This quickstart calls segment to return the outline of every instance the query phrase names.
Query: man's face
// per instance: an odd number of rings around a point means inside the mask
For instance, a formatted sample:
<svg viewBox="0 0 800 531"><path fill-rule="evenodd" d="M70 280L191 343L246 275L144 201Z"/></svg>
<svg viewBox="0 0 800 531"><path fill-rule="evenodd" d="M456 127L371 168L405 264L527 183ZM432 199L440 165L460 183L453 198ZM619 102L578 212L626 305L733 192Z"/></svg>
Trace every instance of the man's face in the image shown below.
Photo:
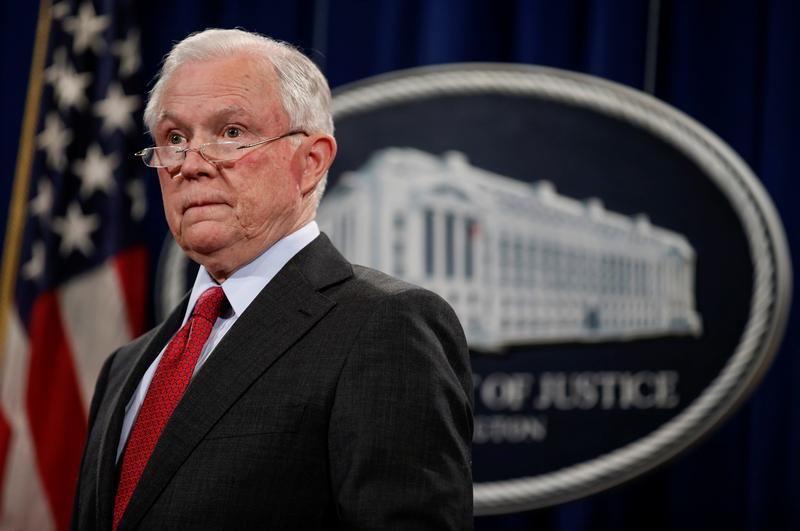
<svg viewBox="0 0 800 531"><path fill-rule="evenodd" d="M304 158L307 142L314 139L298 135L246 150L242 158L233 162L209 163L197 152L188 152L182 166L158 169L167 223L177 242L191 258L204 265L214 277L221 281L280 239L313 218L313 205L310 209L309 178ZM250 143L289 131L289 120L281 104L275 74L247 54L226 58L185 64L175 71L164 90L161 108L154 132L156 146L181 145L193 148L205 143L227 141Z"/></svg>

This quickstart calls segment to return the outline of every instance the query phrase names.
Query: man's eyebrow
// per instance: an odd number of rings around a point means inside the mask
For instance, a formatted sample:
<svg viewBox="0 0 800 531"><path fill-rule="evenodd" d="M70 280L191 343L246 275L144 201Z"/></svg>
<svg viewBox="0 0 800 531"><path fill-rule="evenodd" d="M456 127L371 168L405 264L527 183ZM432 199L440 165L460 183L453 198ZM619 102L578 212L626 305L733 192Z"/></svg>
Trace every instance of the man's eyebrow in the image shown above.
<svg viewBox="0 0 800 531"><path fill-rule="evenodd" d="M162 110L159 114L157 119L156 124L157 125L165 121L170 121L174 123L181 123L181 120L175 115L166 110Z"/></svg>
<svg viewBox="0 0 800 531"><path fill-rule="evenodd" d="M244 108L238 105L229 105L218 110L213 113L212 116L217 117L227 117L232 115L245 114L249 114Z"/></svg>
<svg viewBox="0 0 800 531"><path fill-rule="evenodd" d="M215 122L235 116L248 116L251 114L241 106L237 105L229 105L214 111L209 117L209 119ZM167 110L162 110L158 118L158 122L162 122L168 120L179 124L183 124L183 121L179 117Z"/></svg>

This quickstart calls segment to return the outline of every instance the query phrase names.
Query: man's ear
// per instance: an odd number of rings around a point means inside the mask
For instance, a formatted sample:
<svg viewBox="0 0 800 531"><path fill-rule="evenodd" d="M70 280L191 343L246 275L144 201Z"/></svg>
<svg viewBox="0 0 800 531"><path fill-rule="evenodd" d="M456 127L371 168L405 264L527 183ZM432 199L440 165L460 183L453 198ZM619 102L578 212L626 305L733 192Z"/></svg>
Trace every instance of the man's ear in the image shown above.
<svg viewBox="0 0 800 531"><path fill-rule="evenodd" d="M333 136L324 134L312 134L304 143L303 158L303 167L302 180L300 184L301 191L304 196L313 191L319 182L328 170L334 160L337 150L337 145Z"/></svg>

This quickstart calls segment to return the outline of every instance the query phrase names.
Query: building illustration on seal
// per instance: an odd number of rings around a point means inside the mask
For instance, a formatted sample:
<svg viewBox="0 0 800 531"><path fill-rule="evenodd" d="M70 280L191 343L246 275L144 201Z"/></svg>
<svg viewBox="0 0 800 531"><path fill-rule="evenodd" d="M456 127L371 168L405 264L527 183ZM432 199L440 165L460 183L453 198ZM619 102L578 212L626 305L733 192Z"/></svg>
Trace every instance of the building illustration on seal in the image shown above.
<svg viewBox="0 0 800 531"><path fill-rule="evenodd" d="M599 199L576 200L559 194L550 182L527 183L472 166L462 153L451 151L438 156L412 148L391 147L375 152L361 168L344 174L323 200L318 215L319 226L350 261L376 268L438 293L452 305L462 323L471 349L493 352L514 344L615 341L664 336L701 335L702 321L694 306L695 251L683 235L654 225L642 214L631 217L606 210Z"/></svg>

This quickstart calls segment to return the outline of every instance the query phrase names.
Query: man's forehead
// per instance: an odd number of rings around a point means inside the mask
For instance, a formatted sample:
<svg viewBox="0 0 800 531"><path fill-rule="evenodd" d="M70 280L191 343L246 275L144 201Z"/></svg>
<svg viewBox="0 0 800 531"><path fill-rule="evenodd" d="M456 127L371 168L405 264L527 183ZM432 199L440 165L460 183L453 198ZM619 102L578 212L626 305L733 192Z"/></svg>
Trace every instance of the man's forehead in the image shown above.
<svg viewBox="0 0 800 531"><path fill-rule="evenodd" d="M279 79L272 65L267 61L252 54L239 53L228 56L191 60L180 65L168 74L164 82L164 98L211 94L212 95L229 93L236 94L261 93L265 90L271 91L279 85Z"/></svg>
<svg viewBox="0 0 800 531"><path fill-rule="evenodd" d="M191 61L183 64L173 71L164 88L155 122L156 128L165 124L192 125L207 123L215 126L219 121L256 119L263 123L283 120L284 111L277 77L272 68L264 69L265 58L248 53L238 53L230 56Z"/></svg>

